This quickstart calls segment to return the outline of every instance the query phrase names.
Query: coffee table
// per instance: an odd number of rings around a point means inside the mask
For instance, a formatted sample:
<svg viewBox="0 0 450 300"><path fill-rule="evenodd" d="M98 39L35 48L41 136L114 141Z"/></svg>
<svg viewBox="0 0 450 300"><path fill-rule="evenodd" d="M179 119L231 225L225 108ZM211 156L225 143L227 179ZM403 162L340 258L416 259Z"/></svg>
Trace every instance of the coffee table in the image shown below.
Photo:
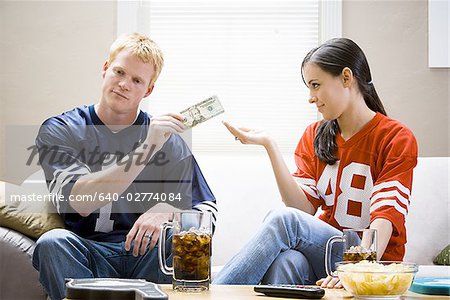
<svg viewBox="0 0 450 300"><path fill-rule="evenodd" d="M249 285L211 285L209 291L199 294L191 294L176 292L173 291L171 285L161 285L162 289L168 294L170 300L190 300L188 299L197 300L207 299L220 300L229 300L240 299L247 300L284 299L293 299L291 298L283 298L267 297L253 291L253 286ZM342 289L326 289L326 294L322 299L326 300L335 299L352 299L351 294ZM411 292L407 292L400 300L440 299L450 299L450 297L444 296L438 296L424 295Z"/></svg>
<svg viewBox="0 0 450 300"><path fill-rule="evenodd" d="M164 284L166 285L160 285L164 291L168 294L170 300L190 300L188 299L197 300L237 300L241 299L246 300L292 299L293 298L283 298L267 297L261 294L255 293L252 285L211 285L209 291L198 294L194 294L175 292L172 289L172 285ZM326 289L326 295L321 299L326 300L353 299L350 293L342 289ZM424 295L411 292L407 292L404 296L401 297L401 300L439 299L450 299L448 296L438 296ZM69 298L64 300L70 300Z"/></svg>

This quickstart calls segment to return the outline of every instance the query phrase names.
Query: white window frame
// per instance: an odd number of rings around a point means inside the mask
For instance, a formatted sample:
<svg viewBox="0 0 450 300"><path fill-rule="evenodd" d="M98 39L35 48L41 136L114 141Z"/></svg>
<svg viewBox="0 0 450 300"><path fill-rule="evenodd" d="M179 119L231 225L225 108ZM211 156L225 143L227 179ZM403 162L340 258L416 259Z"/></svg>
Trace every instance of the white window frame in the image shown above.
<svg viewBox="0 0 450 300"><path fill-rule="evenodd" d="M150 25L145 22L138 22L138 20L150 20L149 16L146 16L146 10L140 9L144 1L127 1L119 0L117 3L117 36L123 33L136 32L145 32ZM342 36L342 0L319 0L319 44L331 38ZM241 147L239 151L252 152L263 150L250 147ZM281 148L282 152L285 154L292 153L294 149L290 149L289 147ZM200 151L214 151L206 147L206 149ZM317 121L320 117L320 114L317 114Z"/></svg>
<svg viewBox="0 0 450 300"><path fill-rule="evenodd" d="M329 39L337 37L342 37L342 0L320 0L320 42L323 42ZM117 36L123 33L134 32L138 32L142 30L137 21L138 20L139 8L142 1L117 0L117 26L116 28Z"/></svg>

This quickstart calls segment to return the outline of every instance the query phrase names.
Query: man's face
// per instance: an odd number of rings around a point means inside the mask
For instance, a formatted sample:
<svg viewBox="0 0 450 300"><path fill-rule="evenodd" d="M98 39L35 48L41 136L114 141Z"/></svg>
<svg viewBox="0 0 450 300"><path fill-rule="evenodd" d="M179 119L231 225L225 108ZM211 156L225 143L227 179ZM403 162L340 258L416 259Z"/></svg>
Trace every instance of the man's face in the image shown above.
<svg viewBox="0 0 450 300"><path fill-rule="evenodd" d="M142 99L151 93L153 86L149 87L150 80L154 72L154 66L150 63L143 63L137 56L126 50L119 52L114 61L109 65L105 64L103 74L102 98L101 103L109 109L119 114L136 113Z"/></svg>

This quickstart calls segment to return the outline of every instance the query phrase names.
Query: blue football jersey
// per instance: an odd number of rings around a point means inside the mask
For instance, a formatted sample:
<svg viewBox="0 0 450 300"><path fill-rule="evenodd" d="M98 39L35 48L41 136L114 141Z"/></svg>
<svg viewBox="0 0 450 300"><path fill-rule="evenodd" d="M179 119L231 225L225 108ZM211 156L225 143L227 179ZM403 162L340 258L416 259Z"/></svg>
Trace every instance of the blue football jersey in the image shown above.
<svg viewBox="0 0 450 300"><path fill-rule="evenodd" d="M55 198L54 205L64 221L66 228L83 237L98 241L118 242L123 240L139 216L157 203L165 202L181 209L192 209L211 212L215 223L217 212L216 201L190 149L179 135L172 134L160 150L148 161L138 156L137 162L145 165L144 169L122 194L110 194L80 195L75 199L71 192L73 186L78 179L87 174L101 171L118 163L125 163L125 170L129 169L127 157L138 154L133 152L147 137L151 116L141 110L133 125L117 132L111 130L98 118L93 105L76 108L73 110L48 119L42 125L36 139L36 146L39 152L39 161L44 171L49 191L60 196ZM93 197L97 200L108 200L110 202L86 217L79 216L69 204L69 199L76 201L92 201Z"/></svg>

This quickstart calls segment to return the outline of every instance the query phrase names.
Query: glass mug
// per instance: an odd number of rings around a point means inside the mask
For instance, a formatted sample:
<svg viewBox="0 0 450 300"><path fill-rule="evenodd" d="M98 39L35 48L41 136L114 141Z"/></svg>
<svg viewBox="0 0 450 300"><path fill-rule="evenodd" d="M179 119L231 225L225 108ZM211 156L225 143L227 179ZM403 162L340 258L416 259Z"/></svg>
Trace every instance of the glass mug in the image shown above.
<svg viewBox="0 0 450 300"><path fill-rule="evenodd" d="M160 234L158 250L159 263L161 271L167 275L172 275L173 290L185 292L199 292L208 290L211 276L211 252L212 230L211 213L207 212L190 211L174 212L173 220L162 224ZM166 263L166 231L171 228L173 232L172 239L172 247L173 267L168 267Z"/></svg>
<svg viewBox="0 0 450 300"><path fill-rule="evenodd" d="M343 261L360 261L362 260L377 261L377 233L376 229L344 229L342 235L343 236L334 236L329 239L326 244L325 259L325 268L328 276L333 276L331 269L331 263L332 247L335 242L340 242L344 244L343 249Z"/></svg>

